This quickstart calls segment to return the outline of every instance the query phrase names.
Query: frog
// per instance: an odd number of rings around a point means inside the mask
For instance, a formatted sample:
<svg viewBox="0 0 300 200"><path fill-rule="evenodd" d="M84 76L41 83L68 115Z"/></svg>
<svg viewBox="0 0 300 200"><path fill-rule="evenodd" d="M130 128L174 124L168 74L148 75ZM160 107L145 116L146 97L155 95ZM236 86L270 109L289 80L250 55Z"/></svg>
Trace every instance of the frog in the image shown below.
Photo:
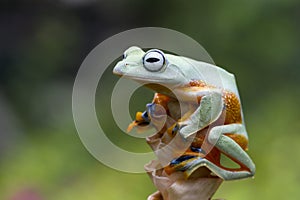
<svg viewBox="0 0 300 200"><path fill-rule="evenodd" d="M145 112L137 112L135 120L129 125L128 132L134 127L144 126L150 124L157 115L156 110L158 105L164 108L168 116L174 119L174 124L169 126L164 126L162 133L166 132L171 137L178 134L181 136L183 142L192 140L190 148L182 155L173 159L165 169L166 173L169 174L179 171L184 172L188 178L199 168L205 167L211 171L213 175L217 176L225 180L233 180L253 177L255 173L255 164L247 153L248 145L248 135L245 126L244 117L242 112L240 99L234 75L222 68L212 64L183 56L166 53L158 49L152 49L145 51L141 48L136 46L132 46L125 51L123 55L123 59L116 64L113 70L114 74L137 82L149 88L155 92L154 100L146 106ZM225 155L241 167L233 170L221 165L220 160L220 154Z"/></svg>

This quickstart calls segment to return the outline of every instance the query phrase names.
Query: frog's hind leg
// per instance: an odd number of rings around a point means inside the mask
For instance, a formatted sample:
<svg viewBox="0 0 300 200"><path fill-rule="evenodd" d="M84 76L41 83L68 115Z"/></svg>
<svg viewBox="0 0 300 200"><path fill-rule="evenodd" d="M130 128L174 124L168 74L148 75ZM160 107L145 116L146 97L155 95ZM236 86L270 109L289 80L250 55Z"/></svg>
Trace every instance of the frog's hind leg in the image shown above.
<svg viewBox="0 0 300 200"><path fill-rule="evenodd" d="M241 146L232 139L224 134L227 133L231 133L236 134L245 133L245 127L241 124L229 124L227 125L217 126L211 129L208 136L208 141L224 154L233 160L241 166L241 169L233 170L235 169L229 170L225 170L215 166L211 163L207 163L207 167L212 169L215 173L219 175L226 180L239 179L253 176L255 172L255 166L248 154L241 148Z"/></svg>

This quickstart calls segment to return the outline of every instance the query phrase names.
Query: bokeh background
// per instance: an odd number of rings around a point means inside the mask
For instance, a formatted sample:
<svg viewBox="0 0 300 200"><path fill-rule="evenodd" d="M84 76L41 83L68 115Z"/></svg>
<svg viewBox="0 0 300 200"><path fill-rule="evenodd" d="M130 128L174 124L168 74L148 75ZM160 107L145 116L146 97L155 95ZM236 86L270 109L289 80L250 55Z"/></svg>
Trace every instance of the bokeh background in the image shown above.
<svg viewBox="0 0 300 200"><path fill-rule="evenodd" d="M249 153L257 165L256 179L250 179L223 183L214 198L223 198L232 200L245 199L300 199L300 173L300 121L299 102L300 47L300 1L296 0L211 1L181 0L165 1L109 0L3 0L0 5L0 199L15 200L72 200L77 199L100 200L104 199L115 200L123 199L134 200L144 199L155 190L147 174L129 174L116 171L103 165L91 156L83 146L77 134L73 123L71 105L72 85L79 67L86 55L99 43L112 35L131 28L146 26L156 26L174 29L190 36L203 45L217 64L235 73L243 103L243 107L250 139ZM103 79L104 89L98 92L99 101L97 107L102 124L109 133L109 137L120 146L126 143L132 151L143 151L147 148L143 140L133 141L135 145L128 145L131 141L115 126L108 106L111 88L117 79L108 70ZM152 93L142 89L137 92L130 107L132 113L143 108L144 103L150 101Z"/></svg>

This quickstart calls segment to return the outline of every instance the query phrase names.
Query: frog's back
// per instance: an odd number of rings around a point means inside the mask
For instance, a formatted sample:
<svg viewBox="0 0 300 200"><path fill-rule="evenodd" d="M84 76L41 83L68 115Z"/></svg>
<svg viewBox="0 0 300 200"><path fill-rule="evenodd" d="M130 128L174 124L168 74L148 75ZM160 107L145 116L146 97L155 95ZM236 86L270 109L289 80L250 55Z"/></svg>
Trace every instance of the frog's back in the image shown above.
<svg viewBox="0 0 300 200"><path fill-rule="evenodd" d="M187 75L190 80L202 81L207 85L219 88L226 92L225 99L228 103L227 107L234 107L229 101L238 103L239 109L235 110L234 113L240 112L240 117L236 114L234 114L235 121L240 121L244 123L242 110L241 107L241 102L236 82L235 77L232 73L230 73L224 69L215 65L201 61L199 61L189 58L182 56L176 56L168 54L168 59L172 62L185 69L182 70L189 75Z"/></svg>
<svg viewBox="0 0 300 200"><path fill-rule="evenodd" d="M208 63L191 59L190 58L182 57L182 59L189 63L191 67L192 65L193 71L193 75L196 79L201 80L205 82L210 85L212 85L216 87L228 90L238 95L238 92L234 75L230 73L224 69L215 65Z"/></svg>

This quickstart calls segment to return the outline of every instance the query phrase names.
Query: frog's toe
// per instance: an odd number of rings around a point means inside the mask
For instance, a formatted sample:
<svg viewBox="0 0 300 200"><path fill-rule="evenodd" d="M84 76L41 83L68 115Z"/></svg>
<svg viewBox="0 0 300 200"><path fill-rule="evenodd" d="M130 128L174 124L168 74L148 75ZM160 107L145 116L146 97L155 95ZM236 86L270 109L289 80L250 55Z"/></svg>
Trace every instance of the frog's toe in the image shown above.
<svg viewBox="0 0 300 200"><path fill-rule="evenodd" d="M173 126L172 131L171 132L173 136L184 127L188 125L181 122L179 122L174 125Z"/></svg>
<svg viewBox="0 0 300 200"><path fill-rule="evenodd" d="M198 128L196 126L190 125L184 125L180 127L179 130L179 134L185 139L186 139L194 134L198 131Z"/></svg>
<svg viewBox="0 0 300 200"><path fill-rule="evenodd" d="M191 146L190 148L192 152L196 152L197 153L206 155L207 154L206 151L205 151L201 148Z"/></svg>
<svg viewBox="0 0 300 200"><path fill-rule="evenodd" d="M147 112L150 113L154 113L156 109L156 104L154 103L148 103L147 105L146 103Z"/></svg>
<svg viewBox="0 0 300 200"><path fill-rule="evenodd" d="M192 155L183 155L179 157L172 160L169 165L165 168L165 172L166 170L167 174L170 174L176 171L183 171L183 172L188 169L189 165L190 162L198 156Z"/></svg>
<svg viewBox="0 0 300 200"><path fill-rule="evenodd" d="M150 119L147 111L144 111L141 115L141 117L144 121L145 122L150 123Z"/></svg>
<svg viewBox="0 0 300 200"><path fill-rule="evenodd" d="M187 178L190 176L193 171L200 166L204 166L206 164L204 164L206 159L203 158L199 156L193 155L183 155L179 157L175 159L174 158L166 168L165 166L165 170L167 174L170 174L174 172L179 171L184 172ZM195 167L196 165L196 168Z"/></svg>
<svg viewBox="0 0 300 200"><path fill-rule="evenodd" d="M195 155L183 155L179 157L174 159L170 162L170 166L173 166L178 165L182 163L187 161L188 160L192 159L196 157Z"/></svg>
<svg viewBox="0 0 300 200"><path fill-rule="evenodd" d="M179 124L177 123L176 123L173 128L171 132L172 135L174 135L178 132L179 128Z"/></svg>

